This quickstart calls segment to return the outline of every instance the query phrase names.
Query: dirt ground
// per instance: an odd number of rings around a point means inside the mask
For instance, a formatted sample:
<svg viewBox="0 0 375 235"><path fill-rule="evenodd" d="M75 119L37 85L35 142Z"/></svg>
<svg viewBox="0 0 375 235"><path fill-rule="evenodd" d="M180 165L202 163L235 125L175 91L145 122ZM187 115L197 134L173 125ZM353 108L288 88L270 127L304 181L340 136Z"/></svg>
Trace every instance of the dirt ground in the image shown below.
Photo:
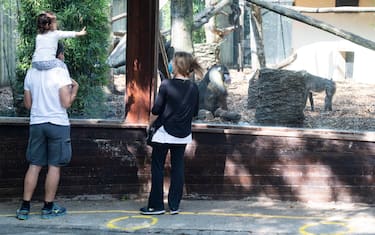
<svg viewBox="0 0 375 235"><path fill-rule="evenodd" d="M315 107L315 111L310 111L310 105L307 104L304 112L305 116L304 127L309 128L326 129L349 130L374 131L375 127L374 123L375 119L375 84L370 84L358 83L348 80L336 81L336 92L333 98L333 111L324 111L324 103L325 93L313 93ZM250 72L246 71L240 73L233 70L231 71L232 83L228 88L229 95L228 102L229 109L234 110L242 114L242 118L239 124L254 124L255 118L255 109L247 109L248 79Z"/></svg>
<svg viewBox="0 0 375 235"><path fill-rule="evenodd" d="M309 128L346 130L365 131L375 131L375 84L368 84L358 83L348 80L343 81L336 81L336 93L333 99L333 111L324 111L324 93L314 93L315 111L310 111L309 103L306 105L304 127ZM228 87L228 106L229 110L240 113L242 118L236 125L255 125L255 109L247 109L248 81L251 71L238 72L235 70L231 70L232 83ZM124 76L114 76L113 86L106 90L108 95L107 104L110 108L108 113L104 116L108 118L123 119L124 115L124 97L122 93L124 89ZM0 90L0 116L11 116L14 112L12 105L12 94L9 87L2 87ZM225 123L218 119L215 119L213 123Z"/></svg>

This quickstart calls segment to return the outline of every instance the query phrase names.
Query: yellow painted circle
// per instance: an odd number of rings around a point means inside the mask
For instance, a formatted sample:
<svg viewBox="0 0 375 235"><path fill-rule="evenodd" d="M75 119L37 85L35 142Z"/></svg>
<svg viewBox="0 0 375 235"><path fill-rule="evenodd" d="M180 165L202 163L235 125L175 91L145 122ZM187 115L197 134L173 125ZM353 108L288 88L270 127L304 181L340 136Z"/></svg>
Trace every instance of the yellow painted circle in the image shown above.
<svg viewBox="0 0 375 235"><path fill-rule="evenodd" d="M138 216L126 216L113 219L108 222L106 226L110 229L115 229L125 231L134 231L150 227L154 225L158 222L158 219L154 217L150 216L136 215ZM119 222L120 221L126 220L129 219L147 219L150 221L147 223L143 223L139 225L130 227L122 227L115 224Z"/></svg>
<svg viewBox="0 0 375 235"><path fill-rule="evenodd" d="M305 235L317 235L317 234L309 232L306 231L306 229L316 226L321 225L331 225L340 226L347 231L343 231L334 233L319 233L319 235L344 235L352 232L352 230L346 223L338 222L320 222L318 223L313 223L307 224L301 227L300 228L299 230L300 234Z"/></svg>

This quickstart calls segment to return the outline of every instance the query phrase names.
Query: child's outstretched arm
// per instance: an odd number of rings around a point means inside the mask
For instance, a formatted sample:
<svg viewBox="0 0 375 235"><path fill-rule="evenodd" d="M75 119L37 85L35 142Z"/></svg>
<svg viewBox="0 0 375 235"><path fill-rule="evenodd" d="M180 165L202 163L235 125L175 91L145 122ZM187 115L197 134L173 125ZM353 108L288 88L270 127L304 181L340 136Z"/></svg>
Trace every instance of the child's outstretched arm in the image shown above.
<svg viewBox="0 0 375 235"><path fill-rule="evenodd" d="M84 27L80 32L76 32L76 36L83 36L87 34L86 27Z"/></svg>

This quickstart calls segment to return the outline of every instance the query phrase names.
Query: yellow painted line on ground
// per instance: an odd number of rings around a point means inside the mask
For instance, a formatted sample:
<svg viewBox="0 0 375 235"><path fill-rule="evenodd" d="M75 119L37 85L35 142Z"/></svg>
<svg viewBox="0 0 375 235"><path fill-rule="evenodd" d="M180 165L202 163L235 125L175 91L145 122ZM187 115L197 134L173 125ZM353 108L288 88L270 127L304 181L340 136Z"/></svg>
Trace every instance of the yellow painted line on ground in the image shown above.
<svg viewBox="0 0 375 235"><path fill-rule="evenodd" d="M346 223L339 222L323 221L325 222L313 223L305 224L305 225L300 227L299 231L301 235L316 235L315 233L307 232L306 230L312 227L314 227L322 225L331 225L343 227L343 231L344 230L346 231L335 232L337 233L332 233L326 234L328 233L323 234L319 233L322 235L342 235L349 234L355 231L354 230L354 229L347 225Z"/></svg>
<svg viewBox="0 0 375 235"><path fill-rule="evenodd" d="M214 212L181 212L178 214L183 215L200 215L215 216L238 217L245 217L264 218L287 219L295 219L302 220L306 219L323 220L327 218L328 217L308 216L300 216L278 215L271 215L255 213L256 214L242 213L236 213ZM67 211L67 214L92 214L103 213L107 214L112 213L120 213L139 214L139 211L123 210L91 210L89 211ZM0 214L0 217L10 217L15 216L15 212L14 214ZM29 215L41 214L37 212L33 212Z"/></svg>
<svg viewBox="0 0 375 235"><path fill-rule="evenodd" d="M95 210L91 211L67 211L67 214L88 214L105 213L122 213L139 214L139 211L135 211L121 210ZM16 213L12 214L0 214L0 217L15 217ZM28 215L40 215L40 212L32 212Z"/></svg>
<svg viewBox="0 0 375 235"><path fill-rule="evenodd" d="M150 216L146 216L140 215L138 216L126 216L113 219L109 221L106 225L106 227L110 229L114 229L124 231L134 231L150 227L154 225L158 222L158 219L154 217ZM121 227L115 224L117 223L117 222L129 219L129 218L134 219L147 219L152 221L149 223L141 223L140 225L128 227Z"/></svg>
<svg viewBox="0 0 375 235"><path fill-rule="evenodd" d="M12 213L14 214L0 214L0 217L16 217L16 212ZM33 212L29 213L29 215L39 215L42 213L38 212Z"/></svg>
<svg viewBox="0 0 375 235"><path fill-rule="evenodd" d="M326 218L327 217L307 216L299 216L277 215L256 214L240 213L236 213L214 212L181 212L178 214L183 215L198 215L217 216L238 217L245 217L266 218L270 218L291 219L302 219L300 220L307 219L316 219L321 220ZM86 214L105 213L122 213L139 214L139 211L117 210L97 210L93 211L70 211L67 213L74 214Z"/></svg>
<svg viewBox="0 0 375 235"><path fill-rule="evenodd" d="M307 216L298 216L278 215L273 215L257 214L239 213L235 213L215 212L182 212L179 214L190 215L204 215L217 216L236 217L247 217L264 218L268 218L287 219L298 219L303 220L308 218L309 219L317 219L321 220L326 218L325 217Z"/></svg>
<svg viewBox="0 0 375 235"><path fill-rule="evenodd" d="M110 229L114 229L124 231L134 231L150 227L154 225L158 222L158 219L152 216L137 215L133 216L126 216L115 218L106 223L106 227ZM255 213L251 214L247 213L236 213L214 212L180 212L179 215L213 216L236 217L251 217L255 218L276 219L283 219L304 220L308 219L319 220L326 220L328 216L324 217L312 216L301 216L279 215L271 215ZM302 235L317 235L314 233L308 232L307 230L315 226L324 225L333 225L343 227L343 231L330 234L319 234L322 235L343 235L351 233L354 231L353 228L349 227L344 221L348 221L348 219L340 219L340 221L326 221L314 223L305 224L299 228L299 233ZM139 211L123 210L91 210L89 211L68 211L67 214L97 214L102 213L109 214L113 213L132 214L139 214ZM128 227L122 227L117 225L117 223L129 219L133 219L150 220L144 223L144 221L139 225ZM15 217L15 213L13 214L0 214L0 217ZM41 213L33 212L29 215L38 215Z"/></svg>
<svg viewBox="0 0 375 235"><path fill-rule="evenodd" d="M87 214L104 213L126 213L135 214L139 214L139 211L120 210L94 210L92 211L68 211L68 213L73 214Z"/></svg>

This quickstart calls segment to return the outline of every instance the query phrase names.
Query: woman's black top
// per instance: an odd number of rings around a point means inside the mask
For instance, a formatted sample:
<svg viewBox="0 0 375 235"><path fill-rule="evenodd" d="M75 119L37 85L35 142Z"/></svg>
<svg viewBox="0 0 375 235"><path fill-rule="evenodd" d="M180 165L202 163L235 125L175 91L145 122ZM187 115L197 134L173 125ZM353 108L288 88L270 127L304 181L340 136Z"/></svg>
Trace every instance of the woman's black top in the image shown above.
<svg viewBox="0 0 375 235"><path fill-rule="evenodd" d="M193 82L189 80L175 78L173 79L166 79L162 81L159 90L155 103L152 109L152 114L159 115L156 125L163 125L165 130L171 135L176 137L183 138L191 134L191 125L193 117L197 116L199 107L199 97L198 86Z"/></svg>

